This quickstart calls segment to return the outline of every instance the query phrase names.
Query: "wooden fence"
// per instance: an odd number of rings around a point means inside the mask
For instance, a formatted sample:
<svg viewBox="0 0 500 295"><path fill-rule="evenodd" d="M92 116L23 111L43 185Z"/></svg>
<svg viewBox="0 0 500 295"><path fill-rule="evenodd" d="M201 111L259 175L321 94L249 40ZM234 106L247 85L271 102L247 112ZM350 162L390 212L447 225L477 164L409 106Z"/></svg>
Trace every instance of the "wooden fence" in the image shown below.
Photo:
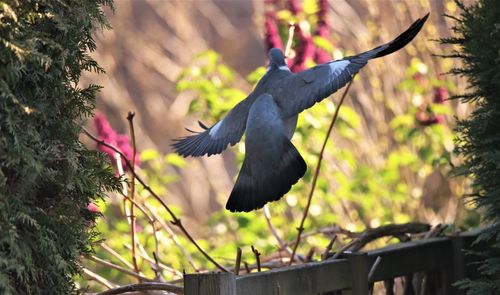
<svg viewBox="0 0 500 295"><path fill-rule="evenodd" d="M393 294L392 290L395 278L403 276L408 283L418 278L422 283L416 291L414 284L406 284L404 294L463 294L459 290L452 286L453 282L463 278L472 270L466 266L470 259L464 255L464 250L468 249L477 236L478 231L460 234L456 236L432 238L402 243L366 252L348 253L342 255L339 259L308 263L266 271L237 276L232 273L220 273L188 274L184 276L184 295L286 295L341 294L364 295L370 294L375 282L383 281L386 287L386 294ZM375 260L379 261L374 267Z"/></svg>

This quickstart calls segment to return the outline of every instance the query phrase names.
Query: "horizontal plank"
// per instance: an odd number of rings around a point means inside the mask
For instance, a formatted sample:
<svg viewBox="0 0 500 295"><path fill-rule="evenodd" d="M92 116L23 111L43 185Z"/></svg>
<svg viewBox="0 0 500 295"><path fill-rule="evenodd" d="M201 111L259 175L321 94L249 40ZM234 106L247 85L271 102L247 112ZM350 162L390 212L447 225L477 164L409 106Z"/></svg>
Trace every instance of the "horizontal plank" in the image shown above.
<svg viewBox="0 0 500 295"><path fill-rule="evenodd" d="M453 249L451 239L442 237L444 238L433 238L397 244L375 250L367 251L369 262L372 266L377 257L381 257L380 263L373 274L370 282L380 281L421 271L446 268L453 265Z"/></svg>
<svg viewBox="0 0 500 295"><path fill-rule="evenodd" d="M236 287L238 295L270 294L305 295L315 294L325 292L345 289L351 287L351 269L348 260L344 259L330 260L319 262L315 262L262 272L236 277Z"/></svg>

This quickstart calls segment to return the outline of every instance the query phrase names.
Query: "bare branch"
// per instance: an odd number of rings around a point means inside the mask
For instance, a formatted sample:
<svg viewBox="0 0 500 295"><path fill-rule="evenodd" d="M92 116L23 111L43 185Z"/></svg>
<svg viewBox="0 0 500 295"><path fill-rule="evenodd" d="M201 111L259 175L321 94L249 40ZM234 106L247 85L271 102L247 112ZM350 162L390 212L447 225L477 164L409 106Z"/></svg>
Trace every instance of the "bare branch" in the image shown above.
<svg viewBox="0 0 500 295"><path fill-rule="evenodd" d="M126 285L98 293L95 295L114 295L132 292L153 291L166 291L177 294L183 294L184 291L182 287L167 283L162 283L150 282L148 283L134 284Z"/></svg>
<svg viewBox="0 0 500 295"><path fill-rule="evenodd" d="M167 266L164 264L160 262L158 265L158 267L178 277L182 277L183 273L179 271ZM156 262L146 253L140 252L138 252L138 255L142 257L141 258L147 261L152 264ZM131 245L126 244L126 245L123 246L128 249L131 249Z"/></svg>
<svg viewBox="0 0 500 295"><path fill-rule="evenodd" d="M260 256L261 254L252 244L251 246L252 251L254 254L256 259L257 267L258 271L261 272Z"/></svg>
<svg viewBox="0 0 500 295"><path fill-rule="evenodd" d="M116 285L108 281L108 280L101 276L84 267L83 270L84 274L85 274L96 281L103 285L109 289L115 288L116 286Z"/></svg>
<svg viewBox="0 0 500 295"><path fill-rule="evenodd" d="M136 237L135 233L136 227L136 220L134 212L135 207L133 201L130 204L130 231L132 248L131 252L132 256L132 260L135 272L139 274L139 270L137 262L136 251ZM133 176L135 173L136 149L136 144L134 128L133 121L135 114L134 112L128 112L127 119L129 123L130 134L132 142L133 149L131 166L129 167ZM135 200L135 177L132 177L130 185L130 200ZM140 278L138 282L141 282Z"/></svg>
<svg viewBox="0 0 500 295"><path fill-rule="evenodd" d="M321 256L322 260L324 260L326 259L328 254L331 250L337 238L337 234L336 236L335 234L328 244Z"/></svg>
<svg viewBox="0 0 500 295"><path fill-rule="evenodd" d="M122 256L109 246L106 243L102 242L101 244L100 242L100 247L107 252L116 258L127 267L132 270L133 270L133 265L131 264Z"/></svg>
<svg viewBox="0 0 500 295"><path fill-rule="evenodd" d="M345 89L345 90L336 109L329 127L320 152L318 161L314 175L311 187L306 206L304 210L302 218L299 227L297 228L298 232L296 241L294 245L293 250L289 264L291 265L294 260L296 251L301 240L301 236L304 229L304 224L308 214L311 202L315 189L317 180L319 175L321 164L326 146L334 125L338 116L340 108L350 88L355 77L355 74Z"/></svg>
<svg viewBox="0 0 500 295"><path fill-rule="evenodd" d="M239 246L237 249L237 255L235 264L234 273L235 275L239 275L241 261L242 251L242 250Z"/></svg>
<svg viewBox="0 0 500 295"><path fill-rule="evenodd" d="M372 266L368 274L368 281L372 281L371 280L376 270L382 259L382 257L380 256L378 256Z"/></svg>
<svg viewBox="0 0 500 295"><path fill-rule="evenodd" d="M135 272L120 266L108 261L95 256L84 256L88 259L105 266L110 267L123 273L145 281L153 281L153 280L146 277L143 274L139 273L135 273Z"/></svg>
<svg viewBox="0 0 500 295"><path fill-rule="evenodd" d="M292 250L290 248L286 243L279 235L276 229L273 225L271 221L271 217L268 206L266 204L263 209L264 215L268 226L271 232L276 239L280 247L280 249L282 249L286 251L290 254L292 254Z"/></svg>
<svg viewBox="0 0 500 295"><path fill-rule="evenodd" d="M200 246L186 229L183 225L181 221L173 212L170 208L145 182L134 170L130 170L133 175L150 194L164 207L171 217L172 219L171 223L177 226L198 250L200 253L220 270L224 272L228 272L228 270L224 267L218 263L206 252ZM97 143L97 144L105 146L120 154L129 168L133 167L130 162L123 154L120 150L93 135L87 130L83 127L83 132L91 139Z"/></svg>

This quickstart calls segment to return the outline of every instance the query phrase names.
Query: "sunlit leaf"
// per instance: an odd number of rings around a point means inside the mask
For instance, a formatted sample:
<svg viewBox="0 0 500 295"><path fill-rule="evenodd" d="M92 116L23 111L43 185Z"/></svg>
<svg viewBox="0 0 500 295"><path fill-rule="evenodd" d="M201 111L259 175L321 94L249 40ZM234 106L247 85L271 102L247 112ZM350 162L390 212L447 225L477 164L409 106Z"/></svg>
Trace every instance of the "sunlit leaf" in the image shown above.
<svg viewBox="0 0 500 295"><path fill-rule="evenodd" d="M179 155L174 153L170 153L165 157L165 161L170 164L177 167L182 168L186 166L186 164L185 159L180 156Z"/></svg>

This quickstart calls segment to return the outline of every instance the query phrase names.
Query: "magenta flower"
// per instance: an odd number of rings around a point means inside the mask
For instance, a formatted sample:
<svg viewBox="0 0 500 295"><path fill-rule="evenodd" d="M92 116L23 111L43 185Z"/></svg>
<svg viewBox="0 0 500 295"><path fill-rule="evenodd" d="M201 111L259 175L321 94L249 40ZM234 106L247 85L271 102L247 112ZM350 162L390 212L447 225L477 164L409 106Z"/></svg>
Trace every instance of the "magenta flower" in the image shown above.
<svg viewBox="0 0 500 295"><path fill-rule="evenodd" d="M444 87L440 86L442 87L435 87L433 90L433 102L439 104L441 104L445 102L448 97L448 90Z"/></svg>
<svg viewBox="0 0 500 295"><path fill-rule="evenodd" d="M291 13L295 16L297 16L300 11L301 13L301 9L302 10L297 0L289 0L288 3L288 8Z"/></svg>
<svg viewBox="0 0 500 295"><path fill-rule="evenodd" d="M317 23L316 36L319 36L328 40L330 33L329 27L327 19L328 5L328 0L318 0L318 4L319 8L317 15L318 19ZM330 54L323 49L319 48L316 48L314 58L315 62L319 64L329 62L331 58Z"/></svg>
<svg viewBox="0 0 500 295"><path fill-rule="evenodd" d="M111 126L108 120L103 114L97 113L94 118L94 122L98 137L106 143L116 147L119 150L126 156L127 160L132 161L133 155L133 149L132 145L128 136L124 134L118 134ZM116 161L116 156L115 152L111 149L107 147L102 145L98 145L98 149L103 152L107 154L111 160ZM140 158L138 153L136 151L135 164L136 166L140 164ZM122 158L122 163L124 170L127 170L126 162Z"/></svg>
<svg viewBox="0 0 500 295"><path fill-rule="evenodd" d="M283 47L282 41L280 37L277 23L276 16L274 11L267 11L265 14L265 33L266 51L268 51L272 48L278 48L282 49Z"/></svg>
<svg viewBox="0 0 500 295"><path fill-rule="evenodd" d="M415 115L416 121L422 126L428 126L436 124L440 124L444 123L446 119L444 115L438 114L439 115L434 114L430 108L425 104L424 104L420 106Z"/></svg>
<svg viewBox="0 0 500 295"><path fill-rule="evenodd" d="M94 213L99 213L100 211L99 207L95 204L93 203L89 203L87 206L87 210Z"/></svg>
<svg viewBox="0 0 500 295"><path fill-rule="evenodd" d="M305 34L299 26L296 31L299 37L299 43L297 46L296 55L291 65L290 70L295 73L299 72L307 68L307 61L313 59L315 51L315 47L312 38L309 34Z"/></svg>

